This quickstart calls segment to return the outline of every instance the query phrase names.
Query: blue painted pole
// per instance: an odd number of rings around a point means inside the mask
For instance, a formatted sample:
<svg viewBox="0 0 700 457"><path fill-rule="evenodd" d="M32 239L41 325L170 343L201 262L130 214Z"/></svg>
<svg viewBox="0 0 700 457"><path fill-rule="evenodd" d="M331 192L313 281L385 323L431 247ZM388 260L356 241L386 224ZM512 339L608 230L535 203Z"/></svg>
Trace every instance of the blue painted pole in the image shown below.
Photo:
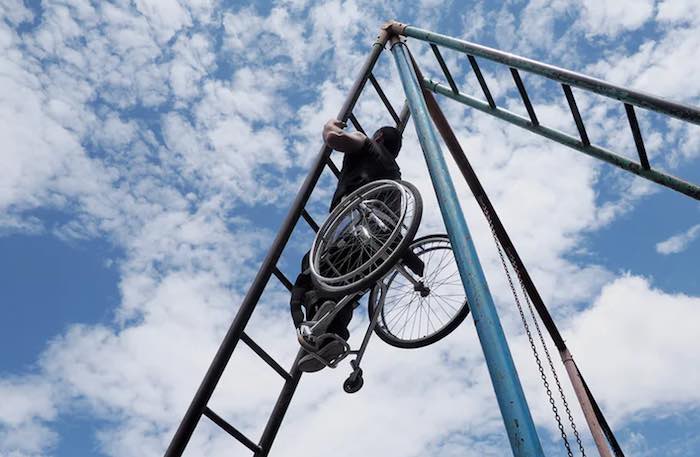
<svg viewBox="0 0 700 457"><path fill-rule="evenodd" d="M452 181L426 106L406 45L394 36L391 49L397 65L410 110L437 197L440 208L452 246L471 311L512 449L514 457L543 457L543 452L495 307Z"/></svg>

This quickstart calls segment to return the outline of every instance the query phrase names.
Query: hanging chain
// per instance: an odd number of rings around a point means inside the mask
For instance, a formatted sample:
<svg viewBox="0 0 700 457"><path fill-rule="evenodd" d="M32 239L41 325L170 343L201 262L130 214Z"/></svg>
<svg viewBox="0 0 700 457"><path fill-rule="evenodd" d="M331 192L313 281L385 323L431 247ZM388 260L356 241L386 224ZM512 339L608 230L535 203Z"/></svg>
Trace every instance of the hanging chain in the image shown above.
<svg viewBox="0 0 700 457"><path fill-rule="evenodd" d="M521 273L516 263L511 255L508 255L509 259L514 269L520 283L521 288L536 330L545 353L552 374L555 381L572 430L577 442L581 455L585 457L585 451L577 429L565 395L549 352L542 333L532 305L524 285Z"/></svg>
<svg viewBox="0 0 700 457"><path fill-rule="evenodd" d="M501 245L499 241L488 210L482 207L492 232L495 241L499 256L505 272L527 335L544 386L564 444L568 457L573 457L573 454L553 395L531 332L517 292L512 279ZM545 345L545 352L550 363L550 367L553 367L549 354ZM560 392L563 394L561 387L555 375ZM537 328L539 333L539 326ZM527 300L527 294L525 296Z"/></svg>

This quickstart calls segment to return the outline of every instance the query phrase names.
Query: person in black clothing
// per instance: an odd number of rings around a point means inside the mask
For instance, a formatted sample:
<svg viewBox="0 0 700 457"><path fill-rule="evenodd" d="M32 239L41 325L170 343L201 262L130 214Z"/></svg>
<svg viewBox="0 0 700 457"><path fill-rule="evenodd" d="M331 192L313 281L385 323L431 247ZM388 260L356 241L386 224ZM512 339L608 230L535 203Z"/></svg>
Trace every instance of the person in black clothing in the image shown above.
<svg viewBox="0 0 700 457"><path fill-rule="evenodd" d="M394 127L386 126L376 130L371 139L360 132L344 132L344 123L332 118L324 125L323 138L327 145L344 154L343 162L337 187L332 199L329 212L331 211L349 194L367 183L381 179L401 180L401 172L396 160L402 145L401 133ZM303 305L306 310L306 318L310 321L324 300L320 294L307 294L313 287L309 271L309 254L307 253L302 261L301 271L294 284L290 306L295 327L299 330L304 318ZM355 303L345 306L336 316L327 331L336 334L344 340L349 338L348 325L352 318ZM315 354L329 361L344 351L342 343L332 340ZM306 355L299 362L300 370L309 372L320 370L325 366L312 355ZM417 274L422 275L423 264L415 254L408 252L404 257L404 261ZM309 303L306 297L315 295L316 299Z"/></svg>

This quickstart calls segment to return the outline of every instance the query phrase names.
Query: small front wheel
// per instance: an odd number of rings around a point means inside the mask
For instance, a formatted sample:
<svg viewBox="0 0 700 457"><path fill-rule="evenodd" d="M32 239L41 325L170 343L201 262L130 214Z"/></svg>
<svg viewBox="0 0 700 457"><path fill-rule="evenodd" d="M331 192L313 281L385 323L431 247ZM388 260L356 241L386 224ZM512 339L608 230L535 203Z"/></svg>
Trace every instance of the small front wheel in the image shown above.
<svg viewBox="0 0 700 457"><path fill-rule="evenodd" d="M355 393L361 389L364 383L362 375L362 370L358 369L351 374L343 383L343 388L346 393Z"/></svg>

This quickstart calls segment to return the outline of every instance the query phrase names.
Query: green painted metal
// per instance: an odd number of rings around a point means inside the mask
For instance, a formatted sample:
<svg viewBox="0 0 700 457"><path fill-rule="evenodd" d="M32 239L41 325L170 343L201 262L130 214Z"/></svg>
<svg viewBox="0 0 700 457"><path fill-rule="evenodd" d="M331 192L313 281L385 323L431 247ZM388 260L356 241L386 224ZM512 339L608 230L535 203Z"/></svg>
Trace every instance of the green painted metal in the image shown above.
<svg viewBox="0 0 700 457"><path fill-rule="evenodd" d="M534 125L529 119L502 108L491 108L489 104L478 99L464 94L454 94L451 88L426 78L423 83L427 89L489 114L542 136L619 167L649 180L682 193L700 201L700 187L673 176L651 169L646 169L636 162L627 159L605 148L591 144L586 146L581 140L556 129L540 125Z"/></svg>
<svg viewBox="0 0 700 457"><path fill-rule="evenodd" d="M403 35L456 50L467 54L481 57L532 73L538 74L557 81L640 107L668 115L689 122L700 125L700 108L664 99L654 95L616 85L599 79L516 55L415 27L407 25L402 31Z"/></svg>

